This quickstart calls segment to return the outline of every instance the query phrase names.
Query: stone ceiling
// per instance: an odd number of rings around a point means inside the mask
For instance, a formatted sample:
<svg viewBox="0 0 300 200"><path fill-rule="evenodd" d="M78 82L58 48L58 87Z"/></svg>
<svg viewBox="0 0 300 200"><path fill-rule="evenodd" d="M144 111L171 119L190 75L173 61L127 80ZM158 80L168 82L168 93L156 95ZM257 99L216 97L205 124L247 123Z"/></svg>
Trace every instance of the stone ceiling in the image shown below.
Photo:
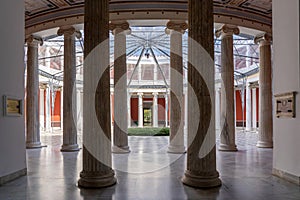
<svg viewBox="0 0 300 200"><path fill-rule="evenodd" d="M25 21L26 28L57 20L66 19L72 17L82 17L84 9L83 10L84 0L25 0L25 15L26 23ZM186 13L187 11L187 0L154 0L150 1L144 0L137 1L133 0L110 0L110 13L119 16L123 16L123 18L130 17L129 15L125 15L124 13L129 13L132 15L131 19L142 19L144 16L146 20L152 18L146 16L156 12L160 12L161 18L165 13L165 19L169 19L173 16L179 15L187 17ZM248 22L260 24L262 26L267 26L271 27L272 23L272 0L214 0L214 10L215 16L230 19L237 19L242 20L240 23L244 20ZM138 15L135 13L141 13Z"/></svg>

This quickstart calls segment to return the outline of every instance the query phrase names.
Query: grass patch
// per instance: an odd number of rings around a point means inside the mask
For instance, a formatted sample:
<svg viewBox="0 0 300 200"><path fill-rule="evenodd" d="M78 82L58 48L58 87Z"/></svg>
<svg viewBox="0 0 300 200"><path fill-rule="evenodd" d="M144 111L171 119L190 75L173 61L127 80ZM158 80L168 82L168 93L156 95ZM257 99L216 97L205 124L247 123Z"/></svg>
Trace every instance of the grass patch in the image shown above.
<svg viewBox="0 0 300 200"><path fill-rule="evenodd" d="M151 127L147 128L128 128L128 136L169 136L169 128L163 127L165 128L154 128Z"/></svg>

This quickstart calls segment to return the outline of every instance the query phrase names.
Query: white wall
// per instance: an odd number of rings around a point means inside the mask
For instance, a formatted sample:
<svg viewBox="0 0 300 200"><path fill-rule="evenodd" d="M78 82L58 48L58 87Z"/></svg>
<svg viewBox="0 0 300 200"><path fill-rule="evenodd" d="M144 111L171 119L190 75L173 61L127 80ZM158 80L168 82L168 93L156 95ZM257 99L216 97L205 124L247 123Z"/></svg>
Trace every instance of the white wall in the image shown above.
<svg viewBox="0 0 300 200"><path fill-rule="evenodd" d="M296 91L298 93L296 97L296 119L278 119L274 116L274 148L273 165L274 169L282 171L298 177L300 177L300 77L299 54L299 0L273 0L273 47L274 51L273 76L273 84L274 94Z"/></svg>
<svg viewBox="0 0 300 200"><path fill-rule="evenodd" d="M20 117L3 117L3 95L8 95L22 99L24 98L24 4L23 0L1 0L0 5L0 24L1 28L0 35L0 42L1 46L0 51L0 178L11 174L26 168L25 137L24 116Z"/></svg>

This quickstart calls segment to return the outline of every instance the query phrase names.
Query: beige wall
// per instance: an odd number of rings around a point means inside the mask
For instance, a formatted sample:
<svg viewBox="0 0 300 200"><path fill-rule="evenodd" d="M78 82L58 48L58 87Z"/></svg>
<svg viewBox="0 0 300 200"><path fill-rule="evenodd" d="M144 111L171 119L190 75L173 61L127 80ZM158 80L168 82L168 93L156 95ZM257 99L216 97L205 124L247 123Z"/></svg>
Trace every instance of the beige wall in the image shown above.
<svg viewBox="0 0 300 200"><path fill-rule="evenodd" d="M284 93L294 91L298 93L296 97L296 119L277 119L274 113L274 152L273 165L274 169L282 171L298 177L300 177L300 77L299 54L299 0L289 0L285 1L281 0L273 0L273 46L274 50L273 77L273 84L274 94Z"/></svg>
<svg viewBox="0 0 300 200"><path fill-rule="evenodd" d="M24 117L7 117L3 116L3 95L7 95L22 99L24 96L24 2L21 0L2 0L0 8L0 23L1 27L0 36L0 42L1 46L0 51L0 184L3 177L20 171L26 169L25 142L25 136Z"/></svg>

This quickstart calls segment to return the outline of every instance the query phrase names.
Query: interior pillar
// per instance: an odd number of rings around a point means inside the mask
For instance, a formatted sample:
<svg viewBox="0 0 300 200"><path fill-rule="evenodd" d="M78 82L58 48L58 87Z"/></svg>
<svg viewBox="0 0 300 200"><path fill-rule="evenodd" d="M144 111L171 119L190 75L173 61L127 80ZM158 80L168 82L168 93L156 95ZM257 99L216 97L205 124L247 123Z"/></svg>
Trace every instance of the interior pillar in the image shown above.
<svg viewBox="0 0 300 200"><path fill-rule="evenodd" d="M207 188L219 186L221 185L221 181L219 178L219 174L216 169L216 158L215 137L216 133L215 128L215 105L214 92L215 82L214 57L213 14L213 0L189 0L188 3L189 34L188 55L189 64L188 67L188 80L189 84L188 93L188 138L187 161L187 166L182 181L185 184L194 187Z"/></svg>
<svg viewBox="0 0 300 200"><path fill-rule="evenodd" d="M65 27L61 27L58 31L58 35L60 36L64 35L64 58L63 85L64 85L63 96L63 144L60 151L66 152L79 151L79 147L77 143L77 98L76 91L77 93L76 84L76 37L81 39L81 33L71 26L67 26Z"/></svg>
<svg viewBox="0 0 300 200"><path fill-rule="evenodd" d="M112 153L128 153L130 152L128 144L128 128L127 99L127 76L126 53L126 36L130 31L129 24L124 21L118 21L110 23L110 28L114 36L114 111L113 142Z"/></svg>
<svg viewBox="0 0 300 200"><path fill-rule="evenodd" d="M83 106L83 167L78 184L80 187L93 188L98 188L110 186L116 183L116 180L114 170L110 167L112 166L111 147L111 136L110 91L109 43L109 0L103 0L99 1L91 0L85 0L84 11L84 31L85 35L84 40L84 56L85 60L84 65L84 76L83 89L84 93Z"/></svg>
<svg viewBox="0 0 300 200"><path fill-rule="evenodd" d="M271 44L272 36L268 34L264 34L258 36L254 39L256 44L259 44L260 57L259 64L260 68L259 75L259 138L257 143L257 147L262 148L273 148L273 130L272 101L272 74L271 51Z"/></svg>
<svg viewBox="0 0 300 200"><path fill-rule="evenodd" d="M221 80L222 78L221 87L221 129L219 151L238 151L235 142L235 125L234 114L235 116L234 107L234 91L235 93L234 84L234 69L233 46L233 34L239 34L239 29L235 26L227 25L223 25L220 29L216 31L216 36L221 38Z"/></svg>
<svg viewBox="0 0 300 200"><path fill-rule="evenodd" d="M170 133L168 151L170 153L179 153L177 154L185 153L184 138L184 104L183 97L184 99L183 92L183 69L182 46L182 36L187 28L187 24L183 21L169 21L167 24L166 33L170 35L170 70L171 68L170 75L170 100L171 104L170 115Z"/></svg>
<svg viewBox="0 0 300 200"><path fill-rule="evenodd" d="M42 39L34 36L30 36L30 37L26 39L28 51L27 52L27 68L26 101L26 149L37 148L41 148L42 146L40 140L40 130L39 123L40 125L39 116L39 99L38 95L39 87L39 76L38 69L39 71L38 58L38 45L42 45L43 43Z"/></svg>

